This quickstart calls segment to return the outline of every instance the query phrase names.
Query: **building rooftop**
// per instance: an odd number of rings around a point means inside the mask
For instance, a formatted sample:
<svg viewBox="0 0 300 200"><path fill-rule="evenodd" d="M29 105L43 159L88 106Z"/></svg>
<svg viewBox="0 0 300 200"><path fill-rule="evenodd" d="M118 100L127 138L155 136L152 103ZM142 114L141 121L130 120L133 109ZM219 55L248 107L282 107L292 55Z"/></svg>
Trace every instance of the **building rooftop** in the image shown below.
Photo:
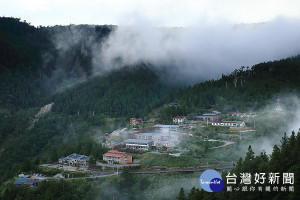
<svg viewBox="0 0 300 200"><path fill-rule="evenodd" d="M169 140L165 141L167 140L162 141L164 140L157 142L159 143L168 144L174 142Z"/></svg>
<svg viewBox="0 0 300 200"><path fill-rule="evenodd" d="M160 133L140 133L137 135L150 136L158 135Z"/></svg>
<svg viewBox="0 0 300 200"><path fill-rule="evenodd" d="M176 116L173 118L178 119L188 118L186 117L188 116Z"/></svg>
<svg viewBox="0 0 300 200"><path fill-rule="evenodd" d="M108 152L103 155L106 156L112 156L119 157L124 156L127 154L123 152L113 151L108 151Z"/></svg>
<svg viewBox="0 0 300 200"><path fill-rule="evenodd" d="M161 124L157 124L155 125L154 126L154 127L163 128L178 128L181 126L177 125L165 125Z"/></svg>
<svg viewBox="0 0 300 200"><path fill-rule="evenodd" d="M30 180L26 178L16 178L15 183L16 184L25 184L23 183L27 184L31 184L34 183L34 180Z"/></svg>
<svg viewBox="0 0 300 200"><path fill-rule="evenodd" d="M83 156L81 155L76 154L72 154L68 156L69 158L73 159L77 159Z"/></svg>
<svg viewBox="0 0 300 200"><path fill-rule="evenodd" d="M129 119L135 120L142 121L142 118L131 118Z"/></svg>
<svg viewBox="0 0 300 200"><path fill-rule="evenodd" d="M81 160L88 160L90 158L88 156L84 156L79 159Z"/></svg>
<svg viewBox="0 0 300 200"><path fill-rule="evenodd" d="M87 160L90 158L88 156L76 154L77 153L74 153L70 155L65 157L62 157L58 160L65 160L72 159L83 160Z"/></svg>
<svg viewBox="0 0 300 200"><path fill-rule="evenodd" d="M215 116L217 114L213 113L204 113L203 116Z"/></svg>
<svg viewBox="0 0 300 200"><path fill-rule="evenodd" d="M243 121L215 121L212 123L243 123Z"/></svg>
<svg viewBox="0 0 300 200"><path fill-rule="evenodd" d="M194 116L194 118L201 119L204 117L202 116Z"/></svg>
<svg viewBox="0 0 300 200"><path fill-rule="evenodd" d="M127 142L143 143L147 143L152 142L152 140L148 140L136 139L128 139L124 142L128 143Z"/></svg>

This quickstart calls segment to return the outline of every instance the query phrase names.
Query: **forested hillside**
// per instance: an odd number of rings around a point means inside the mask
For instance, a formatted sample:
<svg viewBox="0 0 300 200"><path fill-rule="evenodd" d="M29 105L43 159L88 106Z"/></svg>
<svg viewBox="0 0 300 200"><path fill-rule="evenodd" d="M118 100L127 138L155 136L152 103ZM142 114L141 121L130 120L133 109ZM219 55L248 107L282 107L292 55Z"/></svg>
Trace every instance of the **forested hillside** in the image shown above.
<svg viewBox="0 0 300 200"><path fill-rule="evenodd" d="M105 134L121 127L125 127L129 117L148 117L155 112L159 115L161 121L169 123L175 115L200 114L209 110L232 111L255 111L265 106L269 100L276 97L280 94L290 93L299 94L300 55L282 60L258 64L251 68L242 67L228 75L223 75L219 80L211 80L178 89L178 86L171 86L163 80L150 64L141 63L134 66L126 66L97 77L93 74L91 41L102 43L115 27L111 26L102 26L76 25L47 27L34 27L19 19L0 17L0 171L1 183L5 182L17 174L26 171L37 170L38 164L57 161L59 157L75 153L90 155L100 158L107 149L101 146ZM239 173L243 170L259 170L263 167L269 170L295 170L299 173L299 160L294 159L299 151L299 133L288 138L284 137L281 148L275 147L271 159L263 153L258 156L254 156L250 149L244 161L240 159L235 168L235 173ZM39 118L33 126L33 120L41 107L53 102L52 110ZM15 192L16 188L12 188L3 194L8 200ZM190 196L207 197L202 191L192 191ZM66 185L71 199L75 181ZM76 190L76 194L89 189L78 183L81 187ZM173 101L178 101L180 106L163 106ZM24 195L38 195L39 189L36 194L24 190ZM62 40L66 43L62 46L58 46ZM95 135L102 140L95 141ZM54 186L59 186L53 182L48 184ZM124 189L131 191L131 185ZM82 33L86 37L76 37ZM48 191L58 191L57 187ZM270 168L274 164L279 168ZM135 184L138 187L146 184ZM224 195L226 199L232 196Z"/></svg>
<svg viewBox="0 0 300 200"><path fill-rule="evenodd" d="M300 147L300 131L296 134L293 132L290 137L284 136L281 141L281 146L274 145L272 154L269 157L264 151L259 155L255 155L250 145L248 151L244 159L240 158L230 173L234 173L237 177L236 184L230 186L235 187L239 187L240 191L233 190L232 192L227 191L227 186L226 177L228 173L222 173L222 179L225 185L223 190L218 193L210 193L203 190L193 188L186 196L182 190L177 199L182 200L214 199L250 199L248 200L263 199L267 200L272 199L299 199L300 195L300 159L299 155ZM294 180L293 184L283 184L282 178L284 173L294 173ZM241 173L251 173L251 184L247 185L241 183ZM269 173L279 173L280 181L276 184L271 184L268 179ZM264 184L255 184L255 173L266 173ZM246 186L250 189L250 186L256 187L256 191L241 191L242 186ZM264 190L266 186L270 186L271 190L270 192ZM263 186L263 192L258 191L258 186ZM289 186L294 186L294 191L290 191ZM287 191L281 191L281 187L285 187ZM278 191L274 190L274 186L277 186ZM258 181L262 182L261 179Z"/></svg>
<svg viewBox="0 0 300 200"><path fill-rule="evenodd" d="M282 94L299 94L300 90L299 73L300 75L300 55L282 60L257 64L250 68L248 67L242 67L228 75L223 75L219 80L211 80L196 84L192 86L188 86L171 93L164 98L156 102L154 106L158 107L164 104L177 100L182 108L168 107L161 111L161 119L166 120L171 116L187 114L197 111L208 110L220 110L224 112L237 111L255 111L265 106L272 98L276 98Z"/></svg>
<svg viewBox="0 0 300 200"><path fill-rule="evenodd" d="M50 46L50 41L40 30L30 25L25 22L21 22L20 19L0 17L0 22L0 95L0 107L10 108L8 109L17 108L27 108L38 104L41 98L45 97L47 92L45 89L44 79L42 75L42 69L39 65L41 62L40 56L42 52Z"/></svg>
<svg viewBox="0 0 300 200"><path fill-rule="evenodd" d="M93 139L93 135L90 131L93 126L93 124L88 121L83 120L75 116L74 117L64 114L58 114L54 112L51 112L41 117L33 128L28 128L31 122L30 118L34 114L36 110L23 110L18 112L13 116L14 118L7 122L8 124L4 124L11 131L9 135L1 140L0 161L0 186L3 180L4 181L23 171L30 171L35 169L39 164L47 162L56 162L58 158L74 153L92 155L98 158L102 157L102 154L107 151L100 143Z"/></svg>
<svg viewBox="0 0 300 200"><path fill-rule="evenodd" d="M55 102L54 110L62 113L88 115L88 113L110 117L142 116L148 112L153 101L158 99L165 95L170 91L170 87L161 81L157 75L143 64L135 67L127 67L123 69L113 71L104 77L100 77L92 78L92 48L90 40L100 44L110 33L114 26L98 26L78 25L46 27L42 27L36 28L19 19L2 17L0 20L0 71L1 69L0 78L0 106L3 108L13 109L28 108L37 106L41 106L49 101L47 98L54 93L50 100ZM65 89L71 85L75 85L80 82L82 83L73 88Z"/></svg>
<svg viewBox="0 0 300 200"><path fill-rule="evenodd" d="M91 47L87 41L92 39L100 44L110 33L114 26L99 26L77 25L46 27L36 27L32 26L27 22L17 18L0 17L0 107L16 110L41 105L41 101L47 98L62 87L66 87L78 82L84 76L87 80L91 75L92 66L91 61ZM86 36L78 40L78 32L83 32ZM59 45L64 45L65 48L60 48ZM68 44L66 39L70 39Z"/></svg>
<svg viewBox="0 0 300 200"><path fill-rule="evenodd" d="M161 81L157 75L146 67L144 65L131 68L125 68L115 71L104 77L99 77L62 92L55 95L51 98L54 103L54 107L53 111L65 113L72 115L78 114L87 117L93 115L111 117L143 117L149 112L153 101L157 100L168 94L172 88Z"/></svg>
<svg viewBox="0 0 300 200"><path fill-rule="evenodd" d="M30 170L43 162L56 161L59 157L74 153L93 155L98 158L102 157L103 149L100 144L93 140L89 132L93 127L97 127L97 131L110 132L122 125L124 120L115 119L108 123L103 120L107 117L119 117L128 120L126 117L142 116L149 111L152 102L167 94L172 88L163 83L156 74L144 65L116 70L101 77L94 77L91 73L91 56L89 52L90 48L87 42L90 36L100 43L110 32L113 26L90 26L86 25L74 26L34 27L19 19L0 17L0 152L0 170L1 182L13 176L17 173ZM62 50L56 47L55 40L63 34L63 39L75 37L78 31L83 32L88 36L74 43L71 39L69 46ZM53 109L47 114L40 117L32 128L33 119L41 107L54 101ZM74 86L67 88L63 84L67 81L74 81ZM86 80L78 81L84 75ZM82 53L83 48L86 52Z"/></svg>

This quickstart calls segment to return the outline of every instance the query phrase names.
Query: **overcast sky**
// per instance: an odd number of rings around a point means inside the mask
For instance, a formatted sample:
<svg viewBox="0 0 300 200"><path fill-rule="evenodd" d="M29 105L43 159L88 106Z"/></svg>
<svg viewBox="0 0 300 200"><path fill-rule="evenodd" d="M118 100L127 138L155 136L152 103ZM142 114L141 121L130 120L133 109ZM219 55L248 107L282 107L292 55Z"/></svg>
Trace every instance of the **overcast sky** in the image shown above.
<svg viewBox="0 0 300 200"><path fill-rule="evenodd" d="M27 21L36 26L41 25L55 25L59 24L63 25L74 24L113 24L122 25L127 16L137 14L142 15L159 26L187 26L195 24L198 19L203 17L212 19L219 18L225 19L232 23L253 23L269 21L276 17L281 16L296 18L300 18L300 0L0 0L0 15L9 17L11 16L20 18Z"/></svg>

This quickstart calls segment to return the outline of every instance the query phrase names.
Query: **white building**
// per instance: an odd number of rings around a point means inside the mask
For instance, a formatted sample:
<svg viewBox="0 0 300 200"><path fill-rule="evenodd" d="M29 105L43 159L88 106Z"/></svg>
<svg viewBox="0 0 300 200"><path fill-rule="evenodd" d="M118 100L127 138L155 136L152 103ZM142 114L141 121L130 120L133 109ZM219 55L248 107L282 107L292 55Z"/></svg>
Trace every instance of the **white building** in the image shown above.
<svg viewBox="0 0 300 200"><path fill-rule="evenodd" d="M179 139L177 134L174 134L170 132L163 132L161 133L141 133L136 135L137 139L140 140L150 140L154 143L151 145L159 148L164 146L168 148L168 149L173 148L175 148L179 143Z"/></svg>
<svg viewBox="0 0 300 200"><path fill-rule="evenodd" d="M227 116L234 116L243 118L247 118L256 117L257 116L256 113L239 113L233 112L229 112L228 111Z"/></svg>
<svg viewBox="0 0 300 200"><path fill-rule="evenodd" d="M136 138L138 139L151 140L162 140L162 138L166 138L170 137L170 134L168 133L138 133L140 134L136 134Z"/></svg>
<svg viewBox="0 0 300 200"><path fill-rule="evenodd" d="M126 145L126 148L134 149L147 150L151 150L152 144L153 146L153 141L151 140L135 139L129 139L125 141Z"/></svg>
<svg viewBox="0 0 300 200"><path fill-rule="evenodd" d="M165 146L166 147L169 149L171 149L175 147L175 146L179 144L179 143L178 141L168 140L164 141L160 140L161 141L154 141L154 146L156 146L158 148Z"/></svg>
<svg viewBox="0 0 300 200"><path fill-rule="evenodd" d="M159 133L138 133L140 134L136 134L136 138L142 140L153 140L153 136L154 137Z"/></svg>
<svg viewBox="0 0 300 200"><path fill-rule="evenodd" d="M181 124L185 122L187 120L187 116L177 116L173 118L173 123L177 124Z"/></svg>
<svg viewBox="0 0 300 200"><path fill-rule="evenodd" d="M175 131L179 129L181 129L179 128L183 126L181 125L167 125L161 124L157 124L153 126L156 128L158 128L167 130L171 131Z"/></svg>
<svg viewBox="0 0 300 200"><path fill-rule="evenodd" d="M218 121L210 123L214 126L220 126L235 127L245 127L245 123L242 121Z"/></svg>
<svg viewBox="0 0 300 200"><path fill-rule="evenodd" d="M256 113L237 113L236 116L244 118L256 117Z"/></svg>
<svg viewBox="0 0 300 200"><path fill-rule="evenodd" d="M219 114L213 113L207 113L203 114L203 120L207 122L210 121L214 121L219 120L220 116Z"/></svg>
<svg viewBox="0 0 300 200"><path fill-rule="evenodd" d="M237 116L237 113L235 112L229 112L228 111L227 116Z"/></svg>

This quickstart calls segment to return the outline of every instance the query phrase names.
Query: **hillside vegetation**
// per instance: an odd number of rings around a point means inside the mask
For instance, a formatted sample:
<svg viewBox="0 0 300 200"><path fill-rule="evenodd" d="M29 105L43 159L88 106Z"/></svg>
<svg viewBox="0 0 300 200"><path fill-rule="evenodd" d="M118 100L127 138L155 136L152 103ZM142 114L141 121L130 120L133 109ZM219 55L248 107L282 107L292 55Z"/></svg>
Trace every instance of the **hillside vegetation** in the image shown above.
<svg viewBox="0 0 300 200"><path fill-rule="evenodd" d="M173 92L156 102L154 107L158 108L163 105L173 101L178 101L180 105L179 107L167 107L161 110L160 117L162 121L166 121L177 115L185 115L191 113L198 115L208 110L219 110L225 112L234 112L232 111L247 112L256 111L266 106L270 101L282 96L282 95L289 94L299 95L300 89L300 83L299 79L300 69L300 56L296 56L278 61L275 61L257 64L250 68L242 67L228 75L223 75L219 80L210 80L190 86L187 86Z"/></svg>
<svg viewBox="0 0 300 200"><path fill-rule="evenodd" d="M76 25L47 27L34 27L20 19L1 17L0 22L0 178L2 195L7 199L18 198L25 194L27 199L42 198L57 198L62 194L61 185L65 185L68 194L67 198L74 198L74 194L87 194L92 184L85 188L86 181L63 182L55 182L43 183L41 189L35 190L18 190L9 180L17 174L36 170L39 163L54 162L60 157L75 153L91 155L97 158L102 158L102 154L108 150L101 146L105 133L109 133L116 129L128 125L128 117L150 117L154 112L161 122L171 123L172 118L177 115L201 114L208 111L217 110L224 112L231 111L254 112L265 106L269 101L287 93L299 94L300 55L282 60L258 64L251 68L242 67L228 75L223 75L219 80L210 80L193 85L180 88L170 85L162 80L156 71L152 70L152 66L141 63L134 66L127 66L98 77L94 77L93 72L91 49L89 41L102 43L115 27L111 26L100 26ZM291 171L299 172L299 132L298 136L284 137L281 147L274 147L274 152L270 158L263 153L258 156L254 156L250 149L245 159L238 162L233 172L239 173L243 170L259 170L263 167L268 170ZM180 159L161 156L165 161L165 166L174 166L174 161L183 166L187 163L192 166L198 164L193 161L188 160L189 156L197 156L203 152L200 148L196 155L189 155ZM127 175L116 182L118 188L123 188L124 194L136 187L143 187L151 184L136 184L128 185L128 180L134 180L128 173L123 174ZM257 123L257 129L267 135L281 125L268 120L267 123ZM31 127L34 116L38 113L41 107L54 102L51 112L44 115ZM63 33L61 41L70 39L66 49L59 49L56 44L57 37L59 33ZM151 153L142 162L147 167L157 162ZM208 197L200 191L190 194L199 197ZM180 106L164 106L177 100ZM77 33L84 33L86 37L76 40ZM220 194L220 198L227 199L232 197ZM38 194L48 187L47 194ZM280 122L280 115L273 119ZM260 124L264 125L265 129L260 129ZM4 184L9 184L7 191ZM278 168L271 168L274 164ZM273 195L278 199L282 197ZM54 195L55 191L60 195Z"/></svg>
<svg viewBox="0 0 300 200"><path fill-rule="evenodd" d="M112 72L108 75L103 77L98 77L77 86L55 95L51 98L54 103L54 111L65 113L72 115L79 114L87 117L93 115L111 117L143 117L150 111L153 102L161 98L170 92L172 88L162 81L161 81L159 77L145 65L141 65L136 67L125 68Z"/></svg>
<svg viewBox="0 0 300 200"><path fill-rule="evenodd" d="M247 186L248 188L251 186L256 187L256 191L237 191L227 192L227 186L226 177L228 173L222 173L222 179L225 185L223 190L219 193L207 192L194 188L185 196L182 189L177 199L184 200L213 199L219 200L224 199L264 199L268 200L271 199L299 199L300 195L300 179L299 175L300 171L300 157L297 155L300 150L300 131L296 134L293 132L290 137L285 134L281 141L281 146L274 145L272 154L269 157L265 152L261 152L260 155L255 155L250 145L248 151L244 159L240 158L230 173L233 173L237 175L237 184L230 186L237 187ZM283 184L282 179L283 173L294 173L294 184ZM279 173L280 177L281 177L279 183L274 185L270 184L268 179L269 173ZM251 173L251 184L249 185L241 184L240 173ZM264 184L255 184L254 175L256 173L266 173L266 179ZM265 186L271 186L271 192L265 191ZM262 186L264 190L260 192L257 191L257 186ZM294 192L289 191L289 186L294 186ZM287 191L285 192L281 191L282 186L286 187ZM273 186L278 186L278 191L273 191Z"/></svg>

